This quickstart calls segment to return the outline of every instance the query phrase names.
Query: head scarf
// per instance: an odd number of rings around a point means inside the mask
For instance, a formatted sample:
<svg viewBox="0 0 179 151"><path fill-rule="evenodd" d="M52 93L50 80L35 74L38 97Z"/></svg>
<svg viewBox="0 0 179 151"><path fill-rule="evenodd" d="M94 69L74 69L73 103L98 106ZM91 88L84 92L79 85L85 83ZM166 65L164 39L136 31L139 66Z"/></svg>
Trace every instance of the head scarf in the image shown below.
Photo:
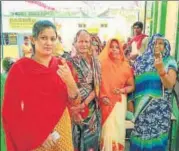
<svg viewBox="0 0 179 151"><path fill-rule="evenodd" d="M124 54L122 43L117 39L113 38L114 39L110 39L107 43L105 47L102 51L100 55L99 54L99 58L101 61L104 60L108 59L109 61L113 62L115 61L111 59L113 58L111 58L109 52L110 54L109 50L110 46L112 42L112 41L116 41L119 45L120 49L120 54L121 52L120 57L118 60L118 63L125 60L127 61Z"/></svg>
<svg viewBox="0 0 179 151"><path fill-rule="evenodd" d="M99 58L101 65L101 73L102 79L100 91L100 98L107 97L110 99L110 103L111 102L113 107L104 105L102 101L100 101L100 106L102 109L102 125L112 110L114 106L117 101L119 102L122 101L121 96L122 95L117 95L113 94L113 90L116 88L121 88L125 87L125 85L128 79L132 76L132 72L130 67L124 55L123 49L122 48L122 44L116 39L110 39L104 49L99 56ZM119 59L115 59L112 57L111 56L109 51L111 43L113 40L117 41L119 45L120 49L120 57Z"/></svg>
<svg viewBox="0 0 179 151"><path fill-rule="evenodd" d="M99 55L102 50L102 44L100 38L96 35L91 35L92 43L93 46L97 46L98 48L98 52L97 52Z"/></svg>
<svg viewBox="0 0 179 151"><path fill-rule="evenodd" d="M162 57L164 58L170 56L170 50L171 50L169 41L163 36L160 34L154 34L151 38L149 42L146 50L141 56L137 57L135 62L133 66L134 66L135 74L137 75L141 74L145 72L156 71L155 67L154 66L154 46L157 39L163 39L164 41L164 51L162 53Z"/></svg>

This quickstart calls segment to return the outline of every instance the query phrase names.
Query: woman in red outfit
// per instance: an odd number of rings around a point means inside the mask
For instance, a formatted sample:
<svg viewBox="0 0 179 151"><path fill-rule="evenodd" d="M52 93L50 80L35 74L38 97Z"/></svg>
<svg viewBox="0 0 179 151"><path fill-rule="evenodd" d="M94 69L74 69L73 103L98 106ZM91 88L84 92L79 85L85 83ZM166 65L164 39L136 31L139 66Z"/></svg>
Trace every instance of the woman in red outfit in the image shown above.
<svg viewBox="0 0 179 151"><path fill-rule="evenodd" d="M52 57L52 51L56 45L57 34L55 26L49 21L43 20L44 21L39 21L34 24L32 34L32 44L34 55L30 58L23 58L17 61L12 67L8 75L5 87L5 91L2 112L4 129L5 129L7 149L9 151L53 151L61 150L66 151L73 151L71 128L71 123L67 105L68 107L68 100L75 101L79 98L77 87L72 75L69 65L63 60Z"/></svg>

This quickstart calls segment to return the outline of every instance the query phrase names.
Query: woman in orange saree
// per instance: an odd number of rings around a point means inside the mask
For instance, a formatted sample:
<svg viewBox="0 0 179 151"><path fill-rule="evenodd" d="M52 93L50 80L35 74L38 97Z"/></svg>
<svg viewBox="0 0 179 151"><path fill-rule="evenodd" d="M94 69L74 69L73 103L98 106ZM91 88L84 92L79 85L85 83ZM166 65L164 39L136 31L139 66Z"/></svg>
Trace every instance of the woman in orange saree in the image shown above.
<svg viewBox="0 0 179 151"><path fill-rule="evenodd" d="M124 55L123 49L122 48L122 44L116 39L112 39L110 40L109 40L106 46L102 52L101 53L99 57L101 64L102 76L102 80L100 94L100 104L102 116L102 128L100 146L101 151L123 151L125 147L125 121L126 109L127 93L133 92L134 88L134 83L133 74L128 62L127 61Z"/></svg>

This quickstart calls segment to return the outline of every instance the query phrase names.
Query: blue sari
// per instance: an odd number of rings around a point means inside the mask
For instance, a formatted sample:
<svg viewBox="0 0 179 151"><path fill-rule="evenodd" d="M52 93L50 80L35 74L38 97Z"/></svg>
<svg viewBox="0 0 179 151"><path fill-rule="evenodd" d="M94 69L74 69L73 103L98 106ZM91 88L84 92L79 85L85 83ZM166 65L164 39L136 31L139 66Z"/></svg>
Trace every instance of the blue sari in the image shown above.
<svg viewBox="0 0 179 151"><path fill-rule="evenodd" d="M143 55L138 57L133 65L135 73L135 79L136 89L134 93L134 100L135 110L134 119L135 125L134 129L131 134L130 151L167 151L168 143L168 136L170 128L172 107L171 105L172 95L172 89L167 89L163 87L161 80L154 66L154 44L157 38L162 38L164 41L165 49L162 54L163 62L165 67L166 73L170 69L177 71L177 65L173 57L170 56L170 44L161 34L157 34L152 36L151 40L150 40L147 48Z"/></svg>

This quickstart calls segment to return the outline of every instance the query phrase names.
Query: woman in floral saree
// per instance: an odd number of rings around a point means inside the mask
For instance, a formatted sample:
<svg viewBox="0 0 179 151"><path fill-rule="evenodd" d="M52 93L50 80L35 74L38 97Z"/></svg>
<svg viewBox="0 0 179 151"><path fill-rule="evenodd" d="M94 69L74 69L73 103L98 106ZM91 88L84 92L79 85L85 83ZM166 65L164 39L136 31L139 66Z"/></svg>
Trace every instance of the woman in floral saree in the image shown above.
<svg viewBox="0 0 179 151"><path fill-rule="evenodd" d="M130 151L167 151L168 137L169 129L170 131L171 107L172 89L176 82L176 77L177 65L174 59L170 55L170 46L169 41L159 34L154 34L151 39L146 50L143 55L137 58L134 64L135 77L135 81L136 87L134 95L135 112L134 117L135 125L134 130L131 135L131 140Z"/></svg>
<svg viewBox="0 0 179 151"><path fill-rule="evenodd" d="M127 93L133 92L134 88L134 81L132 72L130 67L125 57L124 58L124 54L121 43L116 39L113 39L109 41L104 49L101 53L99 57L101 64L101 69L102 79L100 93L100 105L102 116L102 127L100 147L101 151L124 151L125 141L125 125L126 103L126 99Z"/></svg>
<svg viewBox="0 0 179 151"><path fill-rule="evenodd" d="M77 84L80 92L81 100L81 104L74 106L71 108L73 119L73 140L75 151L98 151L99 147L99 138L101 129L100 124L100 116L98 107L98 103L99 89L101 77L100 66L99 60L91 53L91 38L89 33L85 30L81 30L77 32L75 40L76 54L72 57L71 61L74 67L78 77ZM78 114L76 113L80 113L81 116L74 116Z"/></svg>

